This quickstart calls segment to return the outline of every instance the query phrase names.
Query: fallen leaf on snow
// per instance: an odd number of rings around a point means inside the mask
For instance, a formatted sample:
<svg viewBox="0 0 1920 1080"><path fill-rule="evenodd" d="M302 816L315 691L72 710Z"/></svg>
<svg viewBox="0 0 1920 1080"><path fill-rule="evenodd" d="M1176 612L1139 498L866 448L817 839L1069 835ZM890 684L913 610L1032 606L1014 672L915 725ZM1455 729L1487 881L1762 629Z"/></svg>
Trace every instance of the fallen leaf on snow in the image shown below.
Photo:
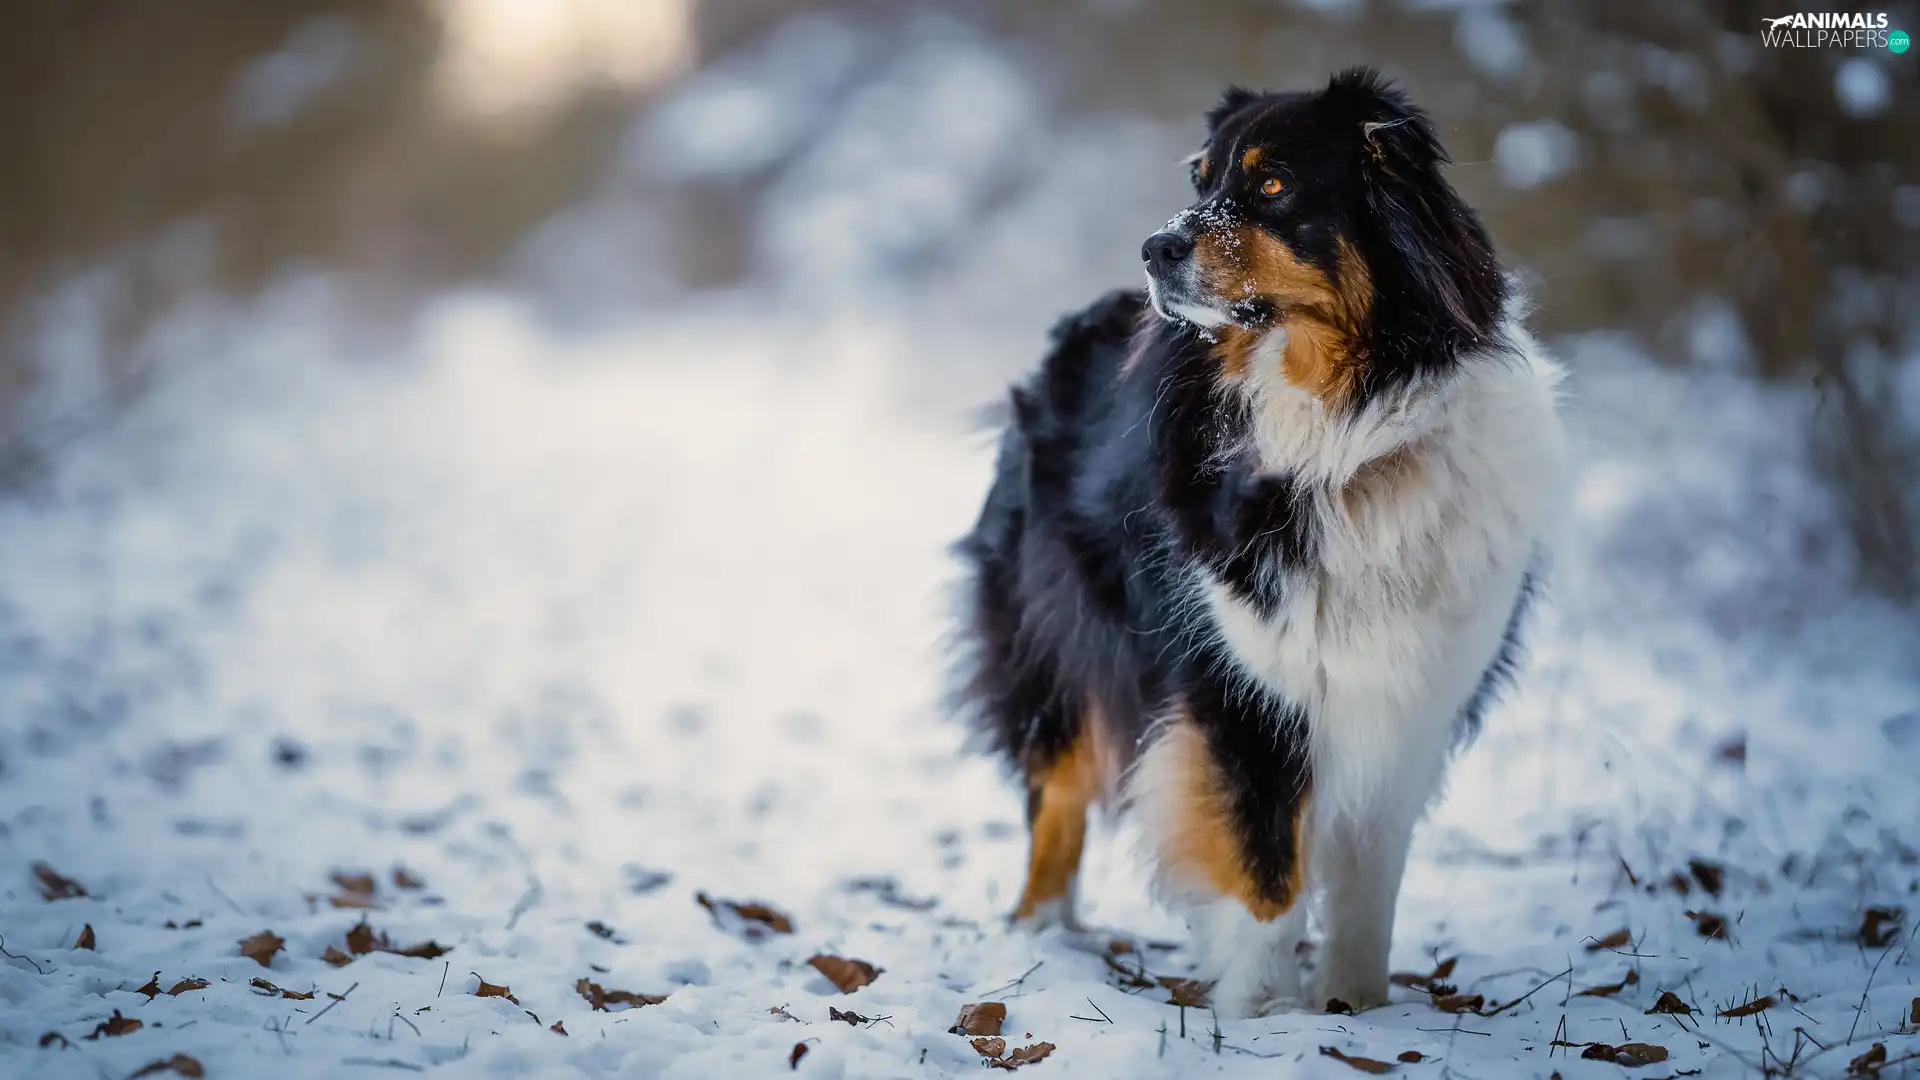
<svg viewBox="0 0 1920 1080"><path fill-rule="evenodd" d="M1402 1063L1419 1063L1427 1059L1420 1051L1410 1050L1403 1052L1397 1056L1397 1060Z"/></svg>
<svg viewBox="0 0 1920 1080"><path fill-rule="evenodd" d="M277 996L289 999L300 1000L311 1000L314 996L314 992L307 992L303 993L286 990L265 979L256 977L251 980L250 985L265 996Z"/></svg>
<svg viewBox="0 0 1920 1080"><path fill-rule="evenodd" d="M31 868L44 900L49 902L62 899L85 897L89 895L88 891L78 882L59 873L46 863L36 861Z"/></svg>
<svg viewBox="0 0 1920 1080"><path fill-rule="evenodd" d="M758 902L739 902L714 898L702 891L696 894L696 901L712 915L717 926L724 930L736 932L750 940L758 940L772 934L791 934L795 929L789 917L768 905Z"/></svg>
<svg viewBox="0 0 1920 1080"><path fill-rule="evenodd" d="M805 1042L797 1042L793 1047L788 1058L790 1069L797 1070L798 1064L809 1052L809 1048Z"/></svg>
<svg viewBox="0 0 1920 1080"><path fill-rule="evenodd" d="M372 927L363 919L348 930L345 936L348 951L356 956L369 954L385 943L384 935L377 939Z"/></svg>
<svg viewBox="0 0 1920 1080"><path fill-rule="evenodd" d="M40 1037L38 1044L40 1048L44 1049L57 1044L63 1049L70 1048L70 1042L59 1031L48 1031Z"/></svg>
<svg viewBox="0 0 1920 1080"><path fill-rule="evenodd" d="M1744 1004L1719 1012L1718 1016L1722 1018L1738 1018L1751 1016L1769 1009L1776 1003L1774 998L1770 996L1762 996Z"/></svg>
<svg viewBox="0 0 1920 1080"><path fill-rule="evenodd" d="M153 1061L130 1075L128 1080L137 1080L142 1077L152 1076L171 1071L182 1077L195 1078L205 1077L204 1068L198 1060L186 1054L175 1054L171 1058Z"/></svg>
<svg viewBox="0 0 1920 1080"><path fill-rule="evenodd" d="M73 947L77 949L96 950L96 935L93 927L89 924L85 924Z"/></svg>
<svg viewBox="0 0 1920 1080"><path fill-rule="evenodd" d="M271 961L275 954L285 947L285 940L268 929L238 942L240 955L253 959L263 967L271 967Z"/></svg>
<svg viewBox="0 0 1920 1080"><path fill-rule="evenodd" d="M330 879L342 892L370 896L376 892L376 883L372 874L364 872L349 873L344 871L336 871L330 874Z"/></svg>
<svg viewBox="0 0 1920 1080"><path fill-rule="evenodd" d="M1884 1044L1875 1042L1869 1050L1851 1060L1847 1070L1847 1075L1874 1077L1878 1075L1882 1066L1887 1063L1888 1054Z"/></svg>
<svg viewBox="0 0 1920 1080"><path fill-rule="evenodd" d="M1010 1071L1024 1066L1042 1061L1056 1049L1055 1045L1047 1042L1041 1042L1014 1050L1006 1056L989 1062L989 1067Z"/></svg>
<svg viewBox="0 0 1920 1080"><path fill-rule="evenodd" d="M1332 1046L1320 1046L1319 1055L1331 1058L1362 1072L1378 1075L1386 1074L1394 1068L1393 1064L1383 1061L1360 1056L1349 1055Z"/></svg>
<svg viewBox="0 0 1920 1080"><path fill-rule="evenodd" d="M976 1037L971 1040L971 1045L976 1052L987 1058L999 1058L1004 1056L1006 1051L1006 1040L1001 1037Z"/></svg>
<svg viewBox="0 0 1920 1080"><path fill-rule="evenodd" d="M568 1036L569 1034L565 1029L562 1021L556 1020L549 1028L549 1030L563 1036Z"/></svg>
<svg viewBox="0 0 1920 1080"><path fill-rule="evenodd" d="M125 1017L116 1009L108 1020L99 1024L93 1032L84 1038L95 1041L103 1036L115 1037L125 1035L143 1028L143 1023L137 1019Z"/></svg>
<svg viewBox="0 0 1920 1080"><path fill-rule="evenodd" d="M163 928L170 929L186 929L197 928L203 925L203 920L199 919L192 919L183 924L176 924L172 919L163 924Z"/></svg>
<svg viewBox="0 0 1920 1080"><path fill-rule="evenodd" d="M1641 1043L1627 1043L1616 1045L1594 1043L1588 1045L1581 1054L1581 1059L1607 1061L1627 1067L1636 1067L1666 1061L1668 1057L1668 1051L1660 1045Z"/></svg>
<svg viewBox="0 0 1920 1080"><path fill-rule="evenodd" d="M839 989L841 993L848 994L873 982L882 971L871 964L861 960L821 954L810 958L809 963Z"/></svg>
<svg viewBox="0 0 1920 1080"><path fill-rule="evenodd" d="M204 989L209 985L208 981L200 978L187 978L179 981L165 992L170 996L176 996L187 992Z"/></svg>
<svg viewBox="0 0 1920 1080"><path fill-rule="evenodd" d="M1412 973L1396 973L1390 976L1390 981L1397 985L1408 988L1426 990L1450 977L1457 964L1458 958L1452 957L1438 962L1433 972L1423 975Z"/></svg>
<svg viewBox="0 0 1920 1080"><path fill-rule="evenodd" d="M410 891L424 889L426 885L425 881L404 866L397 866L393 869L391 877L393 885L398 889Z"/></svg>
<svg viewBox="0 0 1920 1080"><path fill-rule="evenodd" d="M1611 949L1616 949L1630 944L1632 939L1630 930L1623 927L1600 938L1588 942L1585 946L1585 950L1590 953Z"/></svg>
<svg viewBox="0 0 1920 1080"><path fill-rule="evenodd" d="M1211 985L1201 980L1172 976L1160 976L1158 983L1169 991L1169 1004L1178 1007L1209 1008Z"/></svg>
<svg viewBox="0 0 1920 1080"><path fill-rule="evenodd" d="M452 951L452 947L441 945L431 939L414 945L401 948L388 947L383 950L392 954L414 958L433 959Z"/></svg>
<svg viewBox="0 0 1920 1080"><path fill-rule="evenodd" d="M1449 1013L1478 1013L1483 1009L1485 1002L1483 995L1476 994L1435 995L1430 1001L1436 1009Z"/></svg>
<svg viewBox="0 0 1920 1080"><path fill-rule="evenodd" d="M834 1022L843 1022L851 1026L857 1027L864 1024L871 1024L876 1022L877 1018L867 1017L850 1010L845 1011L829 1006L829 1021Z"/></svg>
<svg viewBox="0 0 1920 1080"><path fill-rule="evenodd" d="M1690 1015L1695 1011L1672 991L1668 990L1661 992L1653 1006L1646 1011L1647 1014L1669 1014Z"/></svg>
<svg viewBox="0 0 1920 1080"><path fill-rule="evenodd" d="M521 1004L506 985L497 985L488 983L476 973L469 972L475 977L479 984L473 995L477 997L496 997L503 998L516 1005Z"/></svg>
<svg viewBox="0 0 1920 1080"><path fill-rule="evenodd" d="M1868 907L1864 913L1858 936L1861 942L1870 947L1884 947L1897 941L1906 914L1905 909L1898 907Z"/></svg>
<svg viewBox="0 0 1920 1080"><path fill-rule="evenodd" d="M160 972L155 971L151 979L145 984L137 988L133 992L144 995L150 1001L162 992L157 982Z"/></svg>
<svg viewBox="0 0 1920 1080"><path fill-rule="evenodd" d="M972 1036L991 1036L999 1034L1007 1012L1005 1004L997 1002L964 1004L950 1033Z"/></svg>
<svg viewBox="0 0 1920 1080"><path fill-rule="evenodd" d="M618 932L612 927L598 920L587 922L586 930L603 940L611 941L617 944L628 944L627 940L618 936Z"/></svg>
<svg viewBox="0 0 1920 1080"><path fill-rule="evenodd" d="M1606 997L1614 995L1631 986L1637 985L1639 981L1637 969L1630 969L1626 976L1619 983L1595 986L1578 991L1574 996Z"/></svg>
<svg viewBox="0 0 1920 1080"><path fill-rule="evenodd" d="M1920 997L1916 997L1911 1001L1909 1022L1920 1027Z"/></svg>
<svg viewBox="0 0 1920 1080"><path fill-rule="evenodd" d="M330 944L320 958L324 962L336 967L342 967L352 962L355 957L336 948Z"/></svg>
<svg viewBox="0 0 1920 1080"><path fill-rule="evenodd" d="M1728 938L1726 918L1721 914L1705 911L1690 911L1686 914L1693 919L1697 931L1702 938L1724 940Z"/></svg>
<svg viewBox="0 0 1920 1080"><path fill-rule="evenodd" d="M1725 871L1721 865L1710 861L1694 858L1688 862L1689 870L1694 879L1709 895L1717 898L1721 893L1724 883Z"/></svg>
<svg viewBox="0 0 1920 1080"><path fill-rule="evenodd" d="M610 990L582 977L576 984L576 991L590 1003L591 1008L596 1011L612 1011L609 1005L624 1005L635 1008L659 1004L667 1000L666 995L652 995L616 989Z"/></svg>

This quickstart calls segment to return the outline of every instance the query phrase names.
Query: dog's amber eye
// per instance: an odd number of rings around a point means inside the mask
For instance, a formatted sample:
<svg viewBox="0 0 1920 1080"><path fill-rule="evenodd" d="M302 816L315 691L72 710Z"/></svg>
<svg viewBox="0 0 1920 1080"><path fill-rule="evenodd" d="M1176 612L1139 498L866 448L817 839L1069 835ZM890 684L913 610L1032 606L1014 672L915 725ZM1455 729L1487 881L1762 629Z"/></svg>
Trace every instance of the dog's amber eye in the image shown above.
<svg viewBox="0 0 1920 1080"><path fill-rule="evenodd" d="M1270 177L1262 183L1260 190L1263 195L1270 197L1280 194L1283 189L1282 181L1278 178Z"/></svg>

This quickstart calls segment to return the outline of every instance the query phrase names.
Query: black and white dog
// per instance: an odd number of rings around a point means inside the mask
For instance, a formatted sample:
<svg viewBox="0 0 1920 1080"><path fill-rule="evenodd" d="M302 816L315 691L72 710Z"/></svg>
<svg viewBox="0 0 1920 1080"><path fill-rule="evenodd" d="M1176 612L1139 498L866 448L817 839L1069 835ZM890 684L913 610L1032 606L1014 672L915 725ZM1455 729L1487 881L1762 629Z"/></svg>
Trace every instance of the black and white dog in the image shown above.
<svg viewBox="0 0 1920 1080"><path fill-rule="evenodd" d="M1114 293L1061 322L1040 371L1014 390L992 490L961 552L969 567L959 702L1027 783L1032 855L1016 923L1070 925L1088 805L1114 791L1141 818L1165 897L1188 908L1224 1014L1247 1015L1336 999L1358 1009L1386 1001L1393 915L1413 827L1438 790L1450 754L1512 670L1539 532L1553 508L1567 454L1555 391L1561 371L1527 333L1485 230L1439 172L1447 159L1428 118L1372 70L1350 69L1312 93L1227 92L1207 118L1208 138L1191 162L1196 201L1146 241L1147 291ZM1296 957L1312 895L1324 937L1311 999Z"/></svg>

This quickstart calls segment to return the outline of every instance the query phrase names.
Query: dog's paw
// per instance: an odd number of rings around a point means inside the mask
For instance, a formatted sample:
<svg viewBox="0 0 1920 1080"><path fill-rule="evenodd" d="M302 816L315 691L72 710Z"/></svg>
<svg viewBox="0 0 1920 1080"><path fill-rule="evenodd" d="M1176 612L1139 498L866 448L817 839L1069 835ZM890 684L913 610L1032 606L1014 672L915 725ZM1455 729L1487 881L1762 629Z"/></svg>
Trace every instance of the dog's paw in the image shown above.
<svg viewBox="0 0 1920 1080"><path fill-rule="evenodd" d="M1239 991L1230 989L1224 993L1216 985L1211 998L1212 1007L1222 1018L1247 1019L1286 1013L1310 1012L1308 1005L1301 998L1265 991Z"/></svg>

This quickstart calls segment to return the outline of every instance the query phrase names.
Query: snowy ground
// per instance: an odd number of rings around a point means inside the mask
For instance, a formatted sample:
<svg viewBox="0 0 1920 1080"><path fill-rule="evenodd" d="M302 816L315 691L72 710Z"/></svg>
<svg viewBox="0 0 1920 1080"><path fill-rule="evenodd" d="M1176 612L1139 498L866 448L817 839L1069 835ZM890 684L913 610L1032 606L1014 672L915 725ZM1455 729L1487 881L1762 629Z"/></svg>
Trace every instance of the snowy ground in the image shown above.
<svg viewBox="0 0 1920 1080"><path fill-rule="evenodd" d="M1048 227L1101 250L1129 245L1080 195L1110 159L1165 149L1139 129L1060 139L1063 179L1023 195L981 229L985 239L918 297L863 288L949 218L960 163L1019 160L1018 82L950 42L914 51L843 108L762 223L773 284L656 313L557 325L510 292L444 297L393 332L367 330L333 283L299 278L244 304L187 308L152 339L162 378L111 423L61 445L44 486L0 505L0 1074L118 1078L186 1054L210 1077L452 1075L939 1077L980 1071L983 1059L949 1027L965 1003L1004 1002L1009 1048L1053 1043L1037 1077L1354 1076L1326 1047L1416 1077L1615 1076L1624 1066L1580 1057L1587 1044L1649 1043L1670 1055L1632 1076L1839 1075L1878 1042L1891 1060L1920 1051L1920 958L1905 914L1920 883L1920 711L1908 625L1865 604L1838 605L1748 633L1716 598L1789 591L1823 555L1797 528L1830 512L1799 466L1800 400L1761 394L1736 375L1674 376L1603 335L1565 343L1586 459L1521 692L1495 713L1418 841L1400 911L1395 970L1424 974L1451 960L1452 1013L1414 986L1368 1014L1221 1021L1084 953L1003 930L1025 856L1016 795L938 714L948 542L967 526L988 477L990 441L964 422L989 386L1037 352L1047 313L1124 275L1081 282L1069 253L1005 264L997 242ZM1092 920L1152 939L1178 940L1178 921L1150 903L1123 829L1096 844L1086 891ZM859 178L874 134L924 128L887 80L967 100L978 123L905 156L925 174ZM614 265L600 216L622 213L616 190L529 245L532 278ZM793 929L756 940L697 904L697 894L774 906ZM91 312L81 296L41 328L48 356L85 353ZM845 997L807 962L823 953L884 969ZM691 90L758 118L771 106L719 77ZM579 980L665 1001L595 1012ZM86 895L44 900L35 862L84 887ZM847 214L901 189L914 199L850 230ZM432 942L443 956L367 951L362 919L396 949ZM265 967L240 950L264 930L284 940ZM1151 950L1149 973L1180 975L1185 954ZM952 317L997 302L993 334ZM333 874L374 876L371 899L330 881ZM736 142L764 146L771 130L743 121ZM1753 1016L1715 1015L1767 997Z"/></svg>

